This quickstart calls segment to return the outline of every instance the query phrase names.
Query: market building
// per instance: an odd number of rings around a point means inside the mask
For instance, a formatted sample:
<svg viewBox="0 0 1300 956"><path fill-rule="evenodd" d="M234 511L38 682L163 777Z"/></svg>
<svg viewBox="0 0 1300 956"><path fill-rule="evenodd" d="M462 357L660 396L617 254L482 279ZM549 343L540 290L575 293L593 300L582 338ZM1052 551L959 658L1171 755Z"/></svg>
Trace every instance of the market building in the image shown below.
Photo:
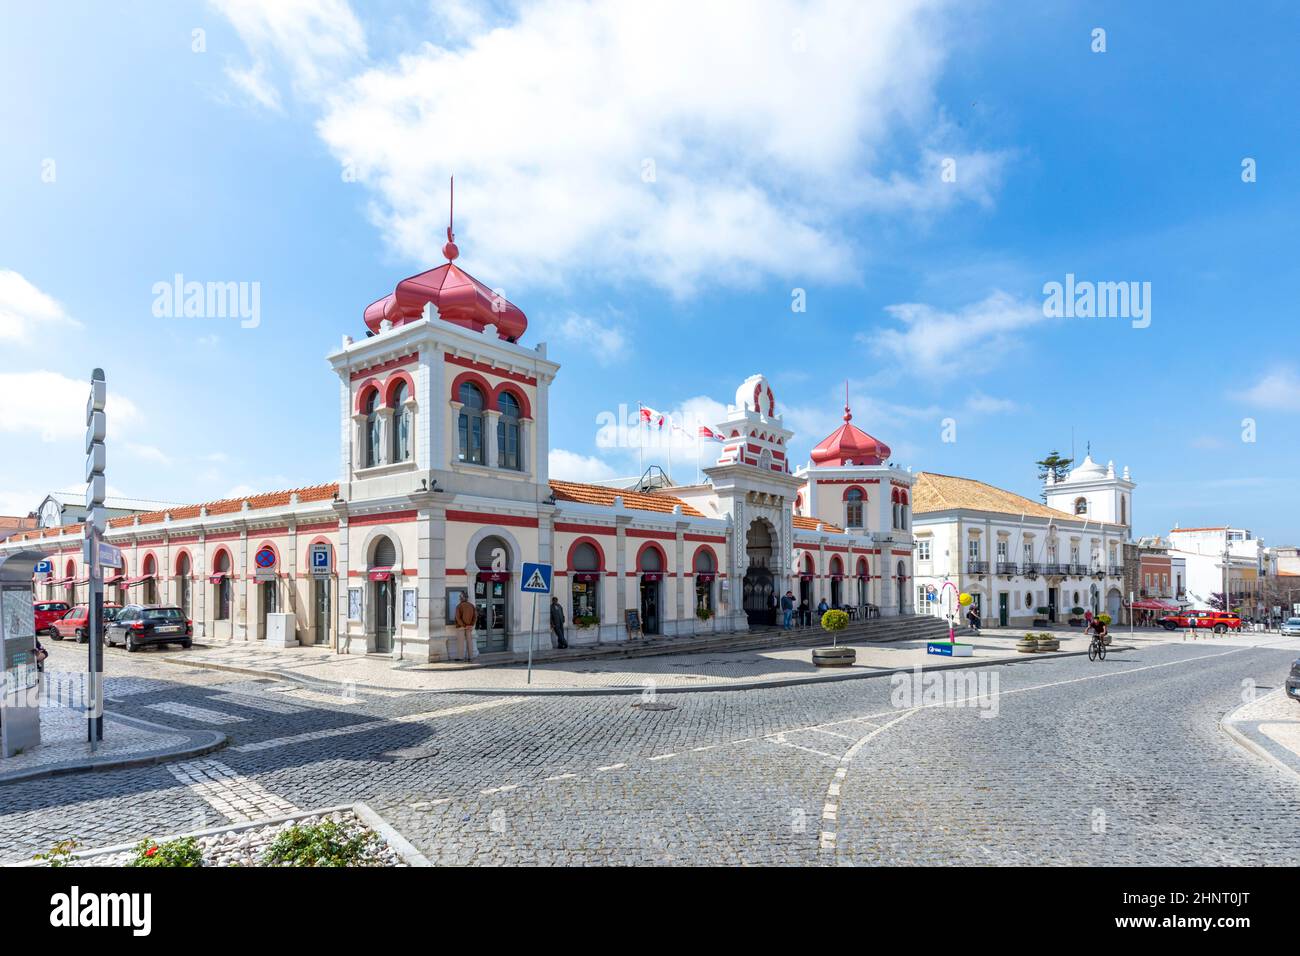
<svg viewBox="0 0 1300 956"><path fill-rule="evenodd" d="M269 613L292 613L298 642L334 646L342 653L372 653L435 661L450 657L455 607L464 594L479 608L478 645L482 653L523 654L533 639L549 647L544 603L536 623L520 592L522 562L539 561L555 568L553 593L564 603L573 647L640 636L736 632L773 623L778 596L788 589L815 604L823 598L863 616L912 614L911 475L886 462L890 449L851 425L847 407L844 425L813 450L811 463L792 470L787 430L768 380L756 374L740 384L725 421L717 423L721 453L701 484L636 491L550 479L548 472L548 393L560 369L543 344L524 346L525 313L457 266L459 249L449 240L443 265L403 280L364 310L365 338L345 337L327 360L337 380L340 446L338 481L279 492L111 517L105 539L123 550L124 567L106 577L106 601L178 604L193 621L198 641L255 641L267 638ZM82 524L62 524L14 535L0 547L35 547L49 553L51 568L34 581L37 599L85 601L89 583L82 555Z"/></svg>

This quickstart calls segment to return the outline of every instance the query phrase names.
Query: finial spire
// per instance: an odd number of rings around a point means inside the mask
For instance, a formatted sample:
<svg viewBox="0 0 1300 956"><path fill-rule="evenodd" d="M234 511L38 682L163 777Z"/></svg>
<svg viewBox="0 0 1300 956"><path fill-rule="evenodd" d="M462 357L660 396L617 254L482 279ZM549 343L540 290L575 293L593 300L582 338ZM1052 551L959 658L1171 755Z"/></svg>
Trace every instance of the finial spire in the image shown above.
<svg viewBox="0 0 1300 956"><path fill-rule="evenodd" d="M443 248L444 254L449 262L453 261L458 257L459 251L454 241L454 174L450 179L449 224L447 228L447 242Z"/></svg>
<svg viewBox="0 0 1300 956"><path fill-rule="evenodd" d="M845 400L843 420L847 423L851 421L852 417L849 402L849 384L847 378L845 381Z"/></svg>

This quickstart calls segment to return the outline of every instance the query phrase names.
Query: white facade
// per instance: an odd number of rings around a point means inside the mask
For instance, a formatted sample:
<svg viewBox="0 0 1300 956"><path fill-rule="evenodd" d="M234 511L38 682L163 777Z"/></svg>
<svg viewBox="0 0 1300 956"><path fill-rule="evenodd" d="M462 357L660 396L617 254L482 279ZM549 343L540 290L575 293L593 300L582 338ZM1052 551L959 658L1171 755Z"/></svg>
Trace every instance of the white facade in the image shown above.
<svg viewBox="0 0 1300 956"><path fill-rule="evenodd" d="M1171 544L1170 557L1185 562L1187 599L1195 609L1209 609L1211 595L1223 592L1226 586L1231 594L1233 607L1241 607L1244 613L1257 613L1256 596L1260 591L1261 579L1275 572L1274 561L1263 541L1257 538L1247 529L1224 527L1173 529L1169 536Z"/></svg>

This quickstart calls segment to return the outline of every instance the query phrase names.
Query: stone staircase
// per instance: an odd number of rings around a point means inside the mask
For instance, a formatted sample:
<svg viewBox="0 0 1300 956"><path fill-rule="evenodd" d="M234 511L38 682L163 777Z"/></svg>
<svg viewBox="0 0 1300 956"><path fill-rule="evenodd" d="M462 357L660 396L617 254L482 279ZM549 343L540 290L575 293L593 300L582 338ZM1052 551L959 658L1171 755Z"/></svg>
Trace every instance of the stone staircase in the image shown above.
<svg viewBox="0 0 1300 956"><path fill-rule="evenodd" d="M791 647L814 647L831 644L830 636L817 625L787 631L777 627L764 627L741 632L673 637L650 637L624 642L572 647L562 650L547 647L534 649L533 662L563 662L599 659L622 659L685 653L727 653ZM947 639L948 633L946 621L927 615L910 615L854 622L836 636L839 644ZM495 653L480 655L477 661L479 666L515 664L526 660L526 654Z"/></svg>

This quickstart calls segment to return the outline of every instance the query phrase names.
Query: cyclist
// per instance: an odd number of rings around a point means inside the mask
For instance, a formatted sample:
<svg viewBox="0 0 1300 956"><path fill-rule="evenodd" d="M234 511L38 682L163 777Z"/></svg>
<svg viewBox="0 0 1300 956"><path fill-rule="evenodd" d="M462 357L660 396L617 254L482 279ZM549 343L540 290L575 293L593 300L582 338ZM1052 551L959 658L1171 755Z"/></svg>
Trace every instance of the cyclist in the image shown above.
<svg viewBox="0 0 1300 956"><path fill-rule="evenodd" d="M1092 639L1090 643L1090 659L1092 656L1093 646L1104 657L1108 631L1106 623L1101 620L1099 616L1093 616L1088 625L1088 630L1092 632Z"/></svg>

